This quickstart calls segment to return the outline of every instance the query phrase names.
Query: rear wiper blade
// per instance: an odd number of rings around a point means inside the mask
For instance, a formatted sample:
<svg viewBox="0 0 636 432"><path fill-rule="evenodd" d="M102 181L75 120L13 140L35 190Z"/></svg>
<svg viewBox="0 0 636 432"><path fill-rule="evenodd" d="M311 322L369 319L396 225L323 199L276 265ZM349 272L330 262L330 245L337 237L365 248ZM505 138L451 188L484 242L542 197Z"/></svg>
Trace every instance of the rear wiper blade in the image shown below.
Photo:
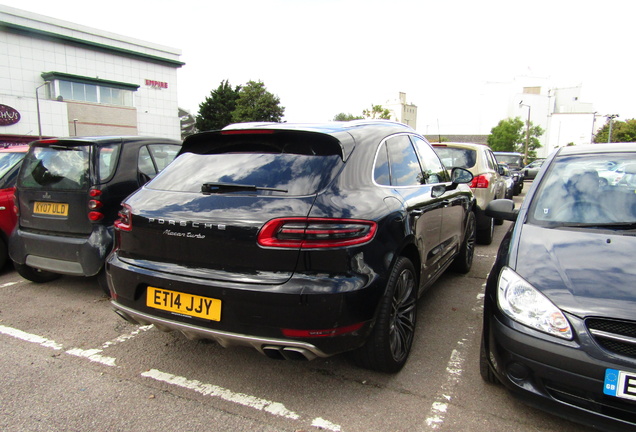
<svg viewBox="0 0 636 432"><path fill-rule="evenodd" d="M212 182L210 183L204 183L201 188L201 192L205 194L220 193L228 193L246 191L270 191L286 193L289 191L285 189L274 188L270 187L259 187L254 185L236 184L230 183Z"/></svg>

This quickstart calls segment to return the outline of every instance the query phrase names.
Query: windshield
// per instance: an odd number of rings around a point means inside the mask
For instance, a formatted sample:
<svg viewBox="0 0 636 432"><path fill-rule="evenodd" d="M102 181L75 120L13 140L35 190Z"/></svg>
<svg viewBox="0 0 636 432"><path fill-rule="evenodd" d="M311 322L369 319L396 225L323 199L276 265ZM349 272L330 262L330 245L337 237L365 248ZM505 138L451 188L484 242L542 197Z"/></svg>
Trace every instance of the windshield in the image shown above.
<svg viewBox="0 0 636 432"><path fill-rule="evenodd" d="M90 146L75 146L71 147L61 146L35 146L30 150L25 159L19 182L20 186L28 188L46 188L64 190L78 190L87 188L89 183L89 162Z"/></svg>
<svg viewBox="0 0 636 432"><path fill-rule="evenodd" d="M529 222L545 225L567 225L574 224L611 225L636 223L636 153L598 153L598 154L557 157L548 168L530 208Z"/></svg>
<svg viewBox="0 0 636 432"><path fill-rule="evenodd" d="M4 152L0 154L0 178L4 177L6 173L12 169L15 165L23 159L26 153L24 152Z"/></svg>

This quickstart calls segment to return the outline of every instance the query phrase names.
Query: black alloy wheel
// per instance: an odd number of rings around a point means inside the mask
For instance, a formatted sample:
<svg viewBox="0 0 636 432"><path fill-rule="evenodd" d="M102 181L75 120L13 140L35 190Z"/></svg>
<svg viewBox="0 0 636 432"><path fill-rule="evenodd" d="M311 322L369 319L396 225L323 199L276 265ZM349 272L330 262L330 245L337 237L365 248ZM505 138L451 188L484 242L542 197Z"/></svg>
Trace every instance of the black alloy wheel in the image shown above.
<svg viewBox="0 0 636 432"><path fill-rule="evenodd" d="M414 267L410 260L404 257L400 257L395 264L390 275L385 294L381 300L376 323L365 345L354 352L354 359L358 365L366 368L388 373L395 373L402 369L409 355L413 341L416 321L417 283Z"/></svg>
<svg viewBox="0 0 636 432"><path fill-rule="evenodd" d="M476 237L476 215L471 211L467 217L464 240L461 246L459 254L455 258L451 265L451 269L456 272L465 274L469 272L472 266L474 256Z"/></svg>

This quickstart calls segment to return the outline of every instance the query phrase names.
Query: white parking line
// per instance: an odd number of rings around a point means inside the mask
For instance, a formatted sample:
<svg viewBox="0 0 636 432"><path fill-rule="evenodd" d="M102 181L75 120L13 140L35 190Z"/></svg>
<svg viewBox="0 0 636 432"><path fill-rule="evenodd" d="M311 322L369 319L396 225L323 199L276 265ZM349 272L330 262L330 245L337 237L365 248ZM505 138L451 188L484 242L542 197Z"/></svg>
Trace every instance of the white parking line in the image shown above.
<svg viewBox="0 0 636 432"><path fill-rule="evenodd" d="M449 405L453 397L453 392L455 387L461 378L465 361L465 355L468 348L466 343L471 340L476 331L475 327L471 326L464 338L457 342L456 348L452 352L446 368L447 374L447 379L441 387L438 395L431 406L428 416L425 421L426 425L433 430L438 429L444 423ZM476 297L477 301L476 305L471 309L474 311L479 311L483 302L484 295L481 291ZM483 284L482 289L486 286Z"/></svg>
<svg viewBox="0 0 636 432"><path fill-rule="evenodd" d="M0 333L6 334L15 338L34 343L40 344L40 345L48 348L52 348L56 350L62 350L63 346L53 341L40 336L24 332L13 328L0 325Z"/></svg>
<svg viewBox="0 0 636 432"><path fill-rule="evenodd" d="M236 393L216 385L203 383L197 380L190 380L184 377L174 375L154 369L140 374L144 377L150 378L173 385L192 390L207 396L218 397L221 399L248 407L267 412L273 415L295 420L299 420L302 418L296 413L289 410L282 404L242 393ZM315 418L310 425L335 432L339 432L341 427L321 418Z"/></svg>
<svg viewBox="0 0 636 432"><path fill-rule="evenodd" d="M72 355L89 359L91 361L103 364L104 365L112 367L116 366L115 362L116 358L103 356L99 354L103 351L99 349L82 350L82 349L75 348L66 351L66 353Z"/></svg>

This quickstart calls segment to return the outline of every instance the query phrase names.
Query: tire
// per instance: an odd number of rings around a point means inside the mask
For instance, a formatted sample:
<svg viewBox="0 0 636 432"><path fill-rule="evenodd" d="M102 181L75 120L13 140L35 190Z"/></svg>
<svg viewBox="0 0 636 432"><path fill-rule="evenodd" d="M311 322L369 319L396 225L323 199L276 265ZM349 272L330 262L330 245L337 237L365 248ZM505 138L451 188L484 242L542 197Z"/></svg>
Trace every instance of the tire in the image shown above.
<svg viewBox="0 0 636 432"><path fill-rule="evenodd" d="M109 286L108 288L107 278L106 274L105 267L102 267L96 278L99 286L104 293L109 297L111 296Z"/></svg>
<svg viewBox="0 0 636 432"><path fill-rule="evenodd" d="M463 242L460 248L460 252L455 258L451 265L451 269L456 272L465 274L469 272L472 266L475 248L476 234L476 215L471 211L467 217L466 227Z"/></svg>
<svg viewBox="0 0 636 432"><path fill-rule="evenodd" d="M378 313L375 324L365 345L353 352L353 358L358 366L386 373L395 373L401 370L408 358L414 337L415 326L416 322L417 280L414 267L410 260L404 257L399 257L392 269L385 292L380 302Z"/></svg>
<svg viewBox="0 0 636 432"><path fill-rule="evenodd" d="M488 220L488 223L486 227L478 230L476 239L479 244L485 245L489 245L492 243L494 232L494 219L486 216L484 216L485 220Z"/></svg>
<svg viewBox="0 0 636 432"><path fill-rule="evenodd" d="M19 275L32 282L39 283L44 283L52 281L58 279L62 275L55 273L51 272L34 268L23 264L19 264L14 262L14 266Z"/></svg>
<svg viewBox="0 0 636 432"><path fill-rule="evenodd" d="M479 360L480 374L483 380L488 383L493 384L499 384L499 381L490 366L487 355L484 340L485 335L482 334L482 338L480 346L480 356Z"/></svg>
<svg viewBox="0 0 636 432"><path fill-rule="evenodd" d="M1 238L0 239L0 270L4 269L5 266L7 262L8 254L8 250L6 242Z"/></svg>

